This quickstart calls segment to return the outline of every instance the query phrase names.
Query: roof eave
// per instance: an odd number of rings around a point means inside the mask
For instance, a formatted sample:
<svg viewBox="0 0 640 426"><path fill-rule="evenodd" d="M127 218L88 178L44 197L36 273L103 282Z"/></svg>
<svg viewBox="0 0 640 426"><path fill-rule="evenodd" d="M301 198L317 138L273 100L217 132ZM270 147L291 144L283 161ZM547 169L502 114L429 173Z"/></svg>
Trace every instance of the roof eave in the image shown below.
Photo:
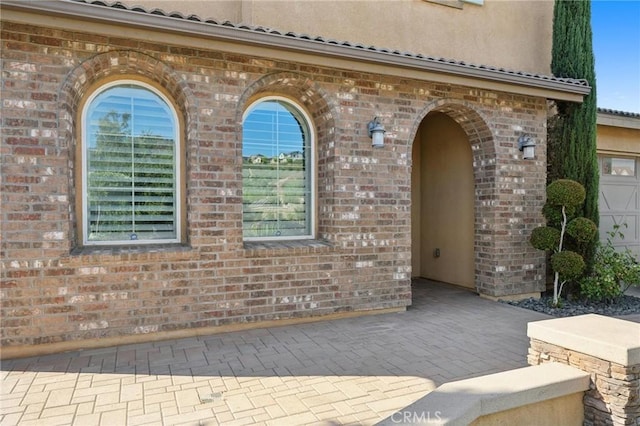
<svg viewBox="0 0 640 426"><path fill-rule="evenodd" d="M640 130L640 114L613 110L601 109L599 108L597 112L597 125L606 126L617 127Z"/></svg>
<svg viewBox="0 0 640 426"><path fill-rule="evenodd" d="M292 51L296 52L370 63L379 65L398 67L420 71L440 73L456 76L504 83L567 94L573 99L587 95L592 91L590 86L479 67L468 66L453 62L430 60L400 54L336 43L318 41L290 36L233 27L228 27L173 17L62 0L21 1L17 0L3 0L0 7L64 16L147 29L167 31L178 34L209 38L217 40ZM562 95L555 99L563 99Z"/></svg>

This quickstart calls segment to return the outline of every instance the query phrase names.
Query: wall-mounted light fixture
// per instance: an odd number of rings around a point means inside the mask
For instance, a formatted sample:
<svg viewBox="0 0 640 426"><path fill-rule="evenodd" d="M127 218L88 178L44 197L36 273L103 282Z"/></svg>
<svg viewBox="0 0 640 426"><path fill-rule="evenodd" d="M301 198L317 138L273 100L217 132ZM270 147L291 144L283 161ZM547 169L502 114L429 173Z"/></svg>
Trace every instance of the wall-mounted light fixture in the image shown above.
<svg viewBox="0 0 640 426"><path fill-rule="evenodd" d="M372 140L372 146L376 148L381 148L384 144L384 138L385 130L383 125L379 122L378 117L374 117L374 119L368 123L368 132L369 136Z"/></svg>
<svg viewBox="0 0 640 426"><path fill-rule="evenodd" d="M518 146L519 150L523 152L523 159L535 159L535 141L533 137L529 135L523 134L518 139Z"/></svg>

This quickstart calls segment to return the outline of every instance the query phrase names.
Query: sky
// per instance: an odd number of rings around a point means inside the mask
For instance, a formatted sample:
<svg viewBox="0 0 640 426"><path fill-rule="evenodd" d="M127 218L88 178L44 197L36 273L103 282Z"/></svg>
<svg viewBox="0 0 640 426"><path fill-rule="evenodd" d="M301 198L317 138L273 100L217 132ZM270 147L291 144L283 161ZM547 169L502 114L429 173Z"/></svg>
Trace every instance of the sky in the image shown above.
<svg viewBox="0 0 640 426"><path fill-rule="evenodd" d="M597 100L597 107L627 112L640 113L640 0L593 0L591 9L593 42L595 61Z"/></svg>

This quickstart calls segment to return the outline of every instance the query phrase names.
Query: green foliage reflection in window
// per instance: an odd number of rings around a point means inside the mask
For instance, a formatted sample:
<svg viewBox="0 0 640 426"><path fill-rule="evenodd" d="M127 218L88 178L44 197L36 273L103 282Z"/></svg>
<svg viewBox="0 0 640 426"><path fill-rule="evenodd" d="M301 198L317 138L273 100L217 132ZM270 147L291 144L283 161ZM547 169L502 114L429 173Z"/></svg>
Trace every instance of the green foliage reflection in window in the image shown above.
<svg viewBox="0 0 640 426"><path fill-rule="evenodd" d="M135 84L119 84L108 87L97 94L89 103L84 116L84 203L84 238L86 244L177 241L179 237L178 158L177 120L174 112L165 99L147 87Z"/></svg>
<svg viewBox="0 0 640 426"><path fill-rule="evenodd" d="M312 204L312 179L311 136L308 123L303 114L289 103L279 99L267 99L253 105L245 115L243 127L243 235L245 239L303 238L312 236L311 214Z"/></svg>

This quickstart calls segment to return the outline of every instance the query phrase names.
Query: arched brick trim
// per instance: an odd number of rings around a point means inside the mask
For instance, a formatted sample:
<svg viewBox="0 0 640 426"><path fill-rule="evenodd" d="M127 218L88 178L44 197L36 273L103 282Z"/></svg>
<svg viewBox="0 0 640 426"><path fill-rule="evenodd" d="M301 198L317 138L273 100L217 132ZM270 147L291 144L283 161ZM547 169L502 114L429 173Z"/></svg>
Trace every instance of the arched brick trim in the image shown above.
<svg viewBox="0 0 640 426"><path fill-rule="evenodd" d="M291 72L284 72L266 75L256 81L247 88L239 99L236 115L238 144L241 150L242 142L242 118L245 110L251 102L262 95L280 95L288 97L297 102L305 108L312 119L316 134L317 178L317 199L318 237L322 238L331 239L330 201L333 197L334 170L326 166L335 160L335 147L336 111L336 106L322 88L307 76Z"/></svg>
<svg viewBox="0 0 640 426"><path fill-rule="evenodd" d="M196 133L197 109L192 100L195 99L190 88L171 67L157 59L144 53L128 50L120 50L99 54L88 59L70 71L61 85L58 98L59 102L58 112L59 146L67 150L69 154L69 200L71 223L75 225L78 219L75 214L76 195L74 190L77 186L75 180L75 148L77 144L77 112L90 87L100 80L120 75L137 75L150 79L161 86L169 93L184 121L185 126L184 133L187 159L195 156L195 148L188 143ZM77 226L70 226L70 241L77 241ZM191 163L187 160L186 165Z"/></svg>
<svg viewBox="0 0 640 426"><path fill-rule="evenodd" d="M493 222L495 211L495 202L498 198L496 180L496 168L497 150L495 138L484 117L472 105L464 101L448 99L441 99L427 104L416 117L411 129L409 142L412 144L423 121L430 112L442 112L458 123L467 135L472 149L475 200L474 201L474 234L475 280L476 286L481 293L485 286L491 286L493 265L492 261L496 253Z"/></svg>
<svg viewBox="0 0 640 426"><path fill-rule="evenodd" d="M494 164L497 152L495 139L487 123L486 118L469 103L455 99L440 99L426 105L421 112L417 114L412 126L410 134L413 137L408 140L412 143L417 132L426 115L432 112L440 112L446 114L460 125L468 136L472 148L474 163L480 163L489 161Z"/></svg>
<svg viewBox="0 0 640 426"><path fill-rule="evenodd" d="M331 99L319 86L309 78L303 75L290 72L285 72L266 75L253 83L245 90L238 103L237 118L237 123L241 126L243 113L251 101L262 94L273 94L289 96L306 108L314 121L317 133L318 151L325 149L334 138L336 112ZM238 131L238 137L241 143L241 131Z"/></svg>

